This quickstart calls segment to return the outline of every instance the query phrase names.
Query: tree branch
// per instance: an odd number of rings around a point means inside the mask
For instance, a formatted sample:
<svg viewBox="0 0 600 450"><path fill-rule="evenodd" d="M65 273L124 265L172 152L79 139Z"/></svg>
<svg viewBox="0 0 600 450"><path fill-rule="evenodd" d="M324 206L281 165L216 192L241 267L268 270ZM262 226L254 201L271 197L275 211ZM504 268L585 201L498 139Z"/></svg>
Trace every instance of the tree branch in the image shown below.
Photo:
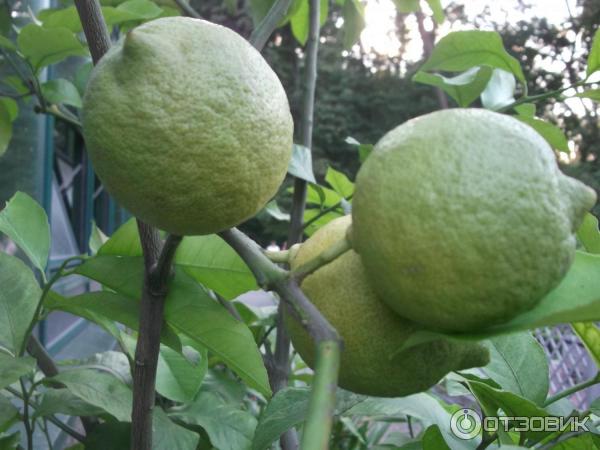
<svg viewBox="0 0 600 450"><path fill-rule="evenodd" d="M134 360L132 425L131 434L132 450L150 450L152 446L152 412L155 402L155 386L165 301L168 290L168 283L171 276L172 261L177 247L182 240L181 236L169 235L162 246L158 231L138 220L138 228L143 250L145 269L144 283L140 307L139 330Z"/></svg>
<svg viewBox="0 0 600 450"><path fill-rule="evenodd" d="M261 51L268 41L272 33L278 26L281 21L286 15L291 5L293 0L277 0L270 9L267 14L252 33L248 41L259 51Z"/></svg>
<svg viewBox="0 0 600 450"><path fill-rule="evenodd" d="M155 399L155 386L156 370L160 345L160 334L162 327L164 306L171 270L172 258L182 237L170 236L162 248L158 231L138 220L138 226L144 257L145 270L140 313L140 320L133 378L133 397L131 443L133 450L152 450L152 410ZM110 39L98 0L75 0L76 5L94 64L96 64L110 48Z"/></svg>

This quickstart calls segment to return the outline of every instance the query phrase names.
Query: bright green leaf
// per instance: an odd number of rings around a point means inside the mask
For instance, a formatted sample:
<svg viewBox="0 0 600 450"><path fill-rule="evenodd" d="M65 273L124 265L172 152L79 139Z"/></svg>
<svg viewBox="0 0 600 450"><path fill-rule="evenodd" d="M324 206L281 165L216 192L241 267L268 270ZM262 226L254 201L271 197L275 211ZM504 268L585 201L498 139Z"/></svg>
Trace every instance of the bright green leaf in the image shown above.
<svg viewBox="0 0 600 450"><path fill-rule="evenodd" d="M562 152L569 152L568 141L562 130L557 126L548 122L534 118L523 116L514 116L519 120L530 126L544 138L552 148L556 149Z"/></svg>
<svg viewBox="0 0 600 450"><path fill-rule="evenodd" d="M508 54L504 48L501 37L497 32L473 30L471 31L459 31L450 33L440 40L433 50L431 55L421 68L422 71L439 71L462 72L474 67L486 65L492 67L502 69L515 75L524 84L525 78L518 60Z"/></svg>
<svg viewBox="0 0 600 450"><path fill-rule="evenodd" d="M69 81L65 79L55 79L46 82L41 86L43 95L50 103L70 105L78 108L82 108L82 100L76 87Z"/></svg>
<svg viewBox="0 0 600 450"><path fill-rule="evenodd" d="M492 69L488 66L472 68L457 76L448 78L438 74L432 74L421 71L417 72L413 77L413 81L438 87L444 91L457 102L459 106L466 107L475 101L485 89L492 75Z"/></svg>
<svg viewBox="0 0 600 450"><path fill-rule="evenodd" d="M597 30L593 39L592 47L591 48L590 53L587 60L587 70L586 72L588 77L600 69L600 30Z"/></svg>
<svg viewBox="0 0 600 450"><path fill-rule="evenodd" d="M308 39L309 31L309 0L299 0L298 5L297 6L293 5L294 12L290 17L290 23L293 36L301 45L305 45ZM324 24L328 14L328 0L320 0L320 25Z"/></svg>
<svg viewBox="0 0 600 450"><path fill-rule="evenodd" d="M18 258L0 252L0 344L15 354L19 353L23 344L26 331L34 319L35 312L41 295L41 290L31 270Z"/></svg>
<svg viewBox="0 0 600 450"><path fill-rule="evenodd" d="M45 28L36 24L32 23L25 26L21 31L17 40L19 48L25 57L29 60L36 71L44 67L61 61L70 56L82 56L87 54L87 49L68 28Z"/></svg>
<svg viewBox="0 0 600 450"><path fill-rule="evenodd" d="M213 446L221 450L251 450L252 440L256 426L256 420L251 414L223 401L215 392L202 392L193 403L174 410L171 416L186 423L202 427L208 435Z"/></svg>
<svg viewBox="0 0 600 450"><path fill-rule="evenodd" d="M445 13L440 0L426 0L426 1L433 13L433 17L435 21L437 24L441 24L444 22L445 18Z"/></svg>
<svg viewBox="0 0 600 450"><path fill-rule="evenodd" d="M138 256L142 256L142 249L137 226L136 219L132 218L119 227L102 247L98 251L98 255Z"/></svg>
<svg viewBox="0 0 600 450"><path fill-rule="evenodd" d="M109 373L88 369L74 369L61 372L61 373L47 380L55 381L64 384L71 393L91 405L97 406L120 421L127 422L131 420L132 397L132 391L120 380Z"/></svg>
<svg viewBox="0 0 600 450"><path fill-rule="evenodd" d="M505 390L526 398L539 405L543 404L546 398L549 387L549 369L545 354L540 345L530 332L522 332L493 338L485 343L490 352L490 363L481 369L501 387Z"/></svg>
<svg viewBox="0 0 600 450"><path fill-rule="evenodd" d="M15 244L21 248L36 267L43 272L46 266L50 245L50 230L46 214L42 207L33 199L23 192L17 192L7 203L5 207L0 213L0 231L7 235Z"/></svg>
<svg viewBox="0 0 600 450"><path fill-rule="evenodd" d="M354 184L349 180L345 174L336 170L331 167L328 167L325 179L330 186L342 197L347 198L353 195L354 191Z"/></svg>
<svg viewBox="0 0 600 450"><path fill-rule="evenodd" d="M343 199L338 193L331 189L315 184L309 184L307 191L307 204L314 204L326 208L337 204Z"/></svg>
<svg viewBox="0 0 600 450"><path fill-rule="evenodd" d="M138 19L152 19L158 17L162 13L162 9L155 3L151 1L147 0L129 0L120 4L116 9L121 12L125 12Z"/></svg>
<svg viewBox="0 0 600 450"><path fill-rule="evenodd" d="M216 302L191 278L183 271L177 270L166 301L165 310L165 320L176 331L196 341L226 363L233 370L252 388L257 390L267 397L271 395L268 379L261 355L247 326L233 318L225 309Z"/></svg>
<svg viewBox="0 0 600 450"><path fill-rule="evenodd" d="M16 101L14 99L6 97L0 97L0 102L8 113L9 114L10 120L12 123L17 118L18 114L18 105Z"/></svg>
<svg viewBox="0 0 600 450"><path fill-rule="evenodd" d="M53 8L44 10L38 13L38 19L42 21L43 26L46 28L66 28L75 33L82 32L82 27L77 10L74 5L66 8L58 9Z"/></svg>
<svg viewBox="0 0 600 450"><path fill-rule="evenodd" d="M600 102L600 89L591 89L593 90L588 90L581 93L576 94L575 97L586 98L588 98L594 101L599 102Z"/></svg>
<svg viewBox="0 0 600 450"><path fill-rule="evenodd" d="M3 389L8 386L17 381L20 377L30 373L35 369L36 363L34 359L30 357L14 357L0 351L0 389Z"/></svg>
<svg viewBox="0 0 600 450"><path fill-rule="evenodd" d="M5 153L11 140L12 136L12 123L10 111L4 103L0 103L0 157Z"/></svg>
<svg viewBox="0 0 600 450"><path fill-rule="evenodd" d="M598 219L590 213L586 213L582 224L577 231L577 238L587 252L595 254L600 254L600 233L598 223Z"/></svg>
<svg viewBox="0 0 600 450"><path fill-rule="evenodd" d="M572 324L572 327L580 339L584 344L590 355L595 362L596 366L600 368L600 329L594 322L580 322Z"/></svg>

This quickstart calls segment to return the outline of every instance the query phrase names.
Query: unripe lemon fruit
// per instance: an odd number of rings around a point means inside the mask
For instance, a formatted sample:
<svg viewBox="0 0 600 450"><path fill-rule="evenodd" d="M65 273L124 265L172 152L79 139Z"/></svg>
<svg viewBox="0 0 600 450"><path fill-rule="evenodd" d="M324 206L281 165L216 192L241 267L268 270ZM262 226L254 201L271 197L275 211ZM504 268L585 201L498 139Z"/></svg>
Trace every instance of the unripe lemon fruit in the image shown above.
<svg viewBox="0 0 600 450"><path fill-rule="evenodd" d="M575 233L585 214L596 202L595 192L580 182L566 176L559 171L553 151L542 137L530 127L512 117L480 109L451 109L430 114L409 121L386 134L377 144L357 176L353 208L353 243L365 266L369 279L382 300L404 317L430 327L448 331L465 331L487 327L504 322L536 305L540 299L558 284L572 263L576 244Z"/></svg>
<svg viewBox="0 0 600 450"><path fill-rule="evenodd" d="M169 17L148 22L132 30L104 56L93 70L83 102L83 131L94 168L107 189L119 203L143 221L174 234L184 235L209 234L238 224L257 213L275 193L285 175L291 157L293 124L286 95L280 81L259 53L239 35L224 27L200 20L182 17Z"/></svg>
<svg viewBox="0 0 600 450"><path fill-rule="evenodd" d="M339 374L339 386L359 394L388 397L405 396L428 389L451 371L486 365L489 357L487 350L477 344L442 341L430 342L416 346L397 354L410 335L423 327L402 318L377 298L367 280L360 257L354 251L350 250L305 278L300 285L302 289L317 308L337 330L344 342ZM332 221L319 230L301 246L296 256L291 262L292 269L300 266L343 238L352 221L349 215ZM285 320L294 347L309 366L314 367L315 359L315 345L308 334L294 318L286 313Z"/></svg>

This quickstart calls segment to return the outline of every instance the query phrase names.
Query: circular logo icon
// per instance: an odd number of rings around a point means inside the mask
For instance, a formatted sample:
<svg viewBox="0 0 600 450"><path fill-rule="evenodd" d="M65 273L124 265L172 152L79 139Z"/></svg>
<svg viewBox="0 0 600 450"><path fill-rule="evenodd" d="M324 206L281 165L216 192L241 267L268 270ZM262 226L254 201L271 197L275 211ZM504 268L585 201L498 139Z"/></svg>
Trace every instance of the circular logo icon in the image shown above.
<svg viewBox="0 0 600 450"><path fill-rule="evenodd" d="M469 440L478 436L481 431L482 426L481 419L477 412L469 408L465 408L455 412L451 418L451 430L454 435L460 439Z"/></svg>

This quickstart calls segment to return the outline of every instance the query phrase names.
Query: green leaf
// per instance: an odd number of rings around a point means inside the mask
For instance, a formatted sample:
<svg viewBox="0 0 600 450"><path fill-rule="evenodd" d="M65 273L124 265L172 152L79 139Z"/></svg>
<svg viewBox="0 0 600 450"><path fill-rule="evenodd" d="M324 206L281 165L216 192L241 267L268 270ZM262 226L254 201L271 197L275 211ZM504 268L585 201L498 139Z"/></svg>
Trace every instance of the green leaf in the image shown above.
<svg viewBox="0 0 600 450"><path fill-rule="evenodd" d="M552 148L556 149L562 152L569 152L568 142L566 137L560 128L557 126L548 122L534 118L523 116L514 116L519 120L530 126L544 138Z"/></svg>
<svg viewBox="0 0 600 450"><path fill-rule="evenodd" d="M586 72L588 77L600 69L600 30L597 30L593 39L592 47L591 48L590 53L587 60L587 68Z"/></svg>
<svg viewBox="0 0 600 450"><path fill-rule="evenodd" d="M492 67L502 69L515 75L519 81L525 83L525 78L518 60L508 54L504 48L501 37L497 32L473 30L471 31L459 31L450 33L440 40L433 50L430 57L421 68L422 71L439 71L462 72L474 67L486 65Z"/></svg>
<svg viewBox="0 0 600 450"><path fill-rule="evenodd" d="M14 357L0 351L0 389L3 389L15 382L22 376L26 375L34 371L36 366L36 363L34 359L30 357Z"/></svg>
<svg viewBox="0 0 600 450"><path fill-rule="evenodd" d="M99 325L115 338L120 338L120 330L113 321L121 323L130 328L134 329L138 329L138 303L115 293L106 291L91 292L68 298L63 297L55 292L50 291L44 304L50 310L58 310L70 313L86 319Z"/></svg>
<svg viewBox="0 0 600 450"><path fill-rule="evenodd" d="M38 203L25 193L21 192L17 192L7 203L5 208L0 213L0 231L7 235L28 257L31 261L39 270L43 272L46 266L50 247L50 229L45 211Z"/></svg>
<svg viewBox="0 0 600 450"><path fill-rule="evenodd" d="M177 250L175 257L175 264L183 268L185 272L207 288L216 292L226 299L232 299L246 292L258 289L255 279L248 267L233 249L215 234L205 236L189 236L184 238Z"/></svg>
<svg viewBox="0 0 600 450"><path fill-rule="evenodd" d="M84 450L108 450L106 449L122 450L129 449L131 446L130 442L131 426L129 423L117 422L111 421L113 422L105 422L97 424L94 426L90 433L86 434L86 437L83 443L84 445Z"/></svg>
<svg viewBox="0 0 600 450"><path fill-rule="evenodd" d="M342 10L342 16L344 20L343 29L343 43L344 49L349 50L359 39L363 30L364 30L366 23L364 17L364 8L362 4L359 0L346 0L343 5Z"/></svg>
<svg viewBox="0 0 600 450"><path fill-rule="evenodd" d="M14 122L18 115L18 111L19 111L17 102L14 99L6 97L0 97L0 104L2 104L9 116L10 120L10 122Z"/></svg>
<svg viewBox="0 0 600 450"><path fill-rule="evenodd" d="M312 161L311 150L306 147L300 145L294 144L293 147L292 157L288 167L288 173L298 178L300 178L312 183L316 183L312 167Z"/></svg>
<svg viewBox="0 0 600 450"><path fill-rule="evenodd" d="M441 24L444 22L445 18L445 13L440 0L426 0L426 1L433 13L433 17L435 21L437 24Z"/></svg>
<svg viewBox="0 0 600 450"><path fill-rule="evenodd" d="M151 1L147 0L129 0L120 4L116 9L121 12L125 12L129 14L137 19L144 19L149 20L158 17L162 13L162 9L155 3Z"/></svg>
<svg viewBox="0 0 600 450"><path fill-rule="evenodd" d="M600 437L591 433L587 433L569 438L552 446L552 450L595 450L599 448L597 444L600 444Z"/></svg>
<svg viewBox="0 0 600 450"><path fill-rule="evenodd" d="M256 425L256 420L251 414L223 401L215 392L201 392L194 403L185 406L181 408L175 408L171 416L189 424L202 427L208 435L213 446L221 450L250 450Z"/></svg>
<svg viewBox="0 0 600 450"><path fill-rule="evenodd" d="M501 69L494 69L490 80L483 92L481 94L482 105L487 109L496 110L500 109L513 103L515 100L514 96L516 88L516 82L513 74Z"/></svg>
<svg viewBox="0 0 600 450"><path fill-rule="evenodd" d="M51 310L61 310L84 318L99 325L115 338L120 340L121 332L114 322L120 323L133 330L138 330L139 322L139 296L131 298L124 297L118 293L104 291L85 293L74 297L66 298L61 296L55 292L50 291L45 302L45 307ZM168 325L163 328L161 335L161 342L175 350L180 352L181 346L179 339ZM114 267L113 271L101 275L110 277L112 273L118 273L120 269L129 270L131 266L122 265ZM97 278L89 277L98 280L102 277L96 274Z"/></svg>
<svg viewBox="0 0 600 450"><path fill-rule="evenodd" d="M490 363L482 370L503 389L528 399L538 405L544 405L549 387L549 370L547 360L543 349L534 337L528 332L524 332L495 337L485 343L490 352Z"/></svg>
<svg viewBox="0 0 600 450"><path fill-rule="evenodd" d="M536 105L533 103L522 103L524 104L516 105L513 109L521 116L531 117L533 118L535 116L536 112Z"/></svg>
<svg viewBox="0 0 600 450"><path fill-rule="evenodd" d="M0 35L0 47L11 51L15 51L17 50L15 45L12 41L5 37Z"/></svg>
<svg viewBox="0 0 600 450"><path fill-rule="evenodd" d="M352 137L348 136L344 141L348 144L357 146L359 154L359 160L361 164L365 161L372 151L374 146L371 144L362 144Z"/></svg>
<svg viewBox="0 0 600 450"><path fill-rule="evenodd" d="M107 255L98 255L95 257L87 259L80 265L74 269L75 273L88 277L101 283L113 290L130 298L138 300L141 298L144 269L143 261L141 257L122 257ZM132 306L132 308L137 308L137 306Z"/></svg>
<svg viewBox="0 0 600 450"><path fill-rule="evenodd" d="M206 351L201 355L197 352L189 347L184 347L184 352L185 356L161 344L159 354L156 378L156 391L163 396L171 400L184 403L193 400L195 396L198 392L208 368ZM135 356L136 340L134 337L123 334L122 339L131 358Z"/></svg>
<svg viewBox="0 0 600 450"><path fill-rule="evenodd" d="M84 95L89 77L91 73L93 66L92 62L86 62L78 67L75 73L74 78L74 83L81 97Z"/></svg>
<svg viewBox="0 0 600 450"><path fill-rule="evenodd" d="M11 450L23 448L19 445L21 441L20 433L21 432L17 431L13 433L8 435L0 435L0 450Z"/></svg>
<svg viewBox="0 0 600 450"><path fill-rule="evenodd" d="M57 414L63 414L73 416L97 416L104 413L103 409L88 403L66 389L49 389L42 394L42 399L35 411L33 418L49 416Z"/></svg>
<svg viewBox="0 0 600 450"><path fill-rule="evenodd" d="M209 350L224 362L241 377L248 386L257 390L266 397L270 397L271 393L266 371L259 351L255 343L251 332L246 325L236 320L221 306L208 295L205 290L183 271L177 270L167 298L165 308L165 320L176 331L187 336Z"/></svg>
<svg viewBox="0 0 600 450"><path fill-rule="evenodd" d="M132 218L119 227L117 230L102 247L98 251L98 255L140 256L142 256L142 249L137 226L136 219Z"/></svg>
<svg viewBox="0 0 600 450"><path fill-rule="evenodd" d="M451 420L451 415L437 399L430 395L425 393L420 393L401 398L379 398L369 397L352 407L343 414L346 416L358 416L370 418L374 420L388 420L392 417L404 417L408 415L420 421L423 427L427 427L437 424L445 440L453 450L472 450L480 438L476 438L470 441L464 441L454 436L450 428Z"/></svg>
<svg viewBox="0 0 600 450"><path fill-rule="evenodd" d="M25 57L29 60L36 71L44 67L61 61L70 56L83 56L87 54L87 49L68 28L45 28L36 24L32 23L25 26L21 31L17 40L19 48Z"/></svg>
<svg viewBox="0 0 600 450"><path fill-rule="evenodd" d="M13 89L18 95L23 95L29 92L29 86L25 85L21 78L17 76L12 76L12 75L4 78L0 81Z"/></svg>
<svg viewBox="0 0 600 450"><path fill-rule="evenodd" d="M498 410L502 410L506 416L517 417L545 417L550 416L548 412L534 403L513 393L493 388L484 383L476 381L468 381L469 387L481 405L487 416L498 416ZM525 436L540 439L551 432L537 432L530 431L523 432Z"/></svg>
<svg viewBox="0 0 600 450"><path fill-rule="evenodd" d="M325 208L330 207L340 202L342 198L338 193L331 189L315 184L309 184L307 191L307 200L306 200L308 204L315 204Z"/></svg>
<svg viewBox="0 0 600 450"><path fill-rule="evenodd" d="M600 89L591 89L575 95L575 97L586 98L588 98L594 101L599 102L600 102Z"/></svg>
<svg viewBox="0 0 600 450"><path fill-rule="evenodd" d="M91 254L95 256L102 245L109 239L96 224L95 221L92 221L92 227L88 244L89 249Z"/></svg>
<svg viewBox="0 0 600 450"><path fill-rule="evenodd" d="M46 380L55 381L64 384L71 393L87 403L98 407L110 414L120 421L127 422L131 420L132 397L132 391L122 381L108 373L97 371L90 369L75 369L64 371L53 377Z"/></svg>
<svg viewBox="0 0 600 450"><path fill-rule="evenodd" d="M12 136L12 121L10 112L8 108L4 103L0 103L0 157L5 153L11 140Z"/></svg>
<svg viewBox="0 0 600 450"><path fill-rule="evenodd" d="M480 340L512 332L521 331L567 323L587 321L600 321L600 280L597 275L600 270L600 256L577 251L573 265L558 286L548 294L532 309L503 324L488 329L484 332L469 334L445 334L429 331L418 331L412 334L398 351L397 354L414 346L440 339Z"/></svg>
<svg viewBox="0 0 600 450"><path fill-rule="evenodd" d="M432 74L421 71L417 72L413 77L413 81L429 85L435 86L440 88L456 101L459 106L466 107L475 101L485 89L492 75L492 69L486 66L472 68L459 75L450 78L437 74Z"/></svg>
<svg viewBox="0 0 600 450"><path fill-rule="evenodd" d="M53 8L44 10L38 13L38 18L42 23L43 27L48 28L65 28L74 33L82 32L82 26L75 6L71 6L66 8L58 9Z"/></svg>
<svg viewBox="0 0 600 450"><path fill-rule="evenodd" d="M0 252L0 299L0 344L15 354L19 353L24 341L27 329L34 319L35 311L41 296L41 290L31 270L18 258Z"/></svg>
<svg viewBox="0 0 600 450"><path fill-rule="evenodd" d="M592 213L586 213L582 224L577 231L577 238L584 248L589 253L600 254L600 234L598 224L598 220Z"/></svg>
<svg viewBox="0 0 600 450"><path fill-rule="evenodd" d="M292 6L293 12L290 16L290 23L293 36L300 44L304 46L308 40L309 28L309 0L300 0L297 6L295 5ZM320 0L320 25L324 24L328 14L328 0Z"/></svg>
<svg viewBox="0 0 600 450"><path fill-rule="evenodd" d="M431 425L425 432L422 439L423 450L451 450L444 438L438 426L436 425Z"/></svg>
<svg viewBox="0 0 600 450"><path fill-rule="evenodd" d="M76 87L69 81L65 79L55 79L43 83L41 87L43 95L50 103L70 105L78 108L82 108L82 100Z"/></svg>
<svg viewBox="0 0 600 450"><path fill-rule="evenodd" d="M577 323L573 323L572 326L577 335L583 343L594 361L597 367L600 368L600 329L594 322L581 322Z"/></svg>
<svg viewBox="0 0 600 450"><path fill-rule="evenodd" d="M275 394L264 410L260 417L253 440L252 450L265 450L286 431L304 422L308 407L310 392L309 388L294 388L290 387L282 390Z"/></svg>
<svg viewBox="0 0 600 450"><path fill-rule="evenodd" d="M271 200L265 207L265 212L270 216L279 221L288 221L289 223L290 218L290 214L282 211L276 201L277 200Z"/></svg>
<svg viewBox="0 0 600 450"><path fill-rule="evenodd" d="M160 407L154 407L153 412L153 441L152 450L195 450L198 446L200 436L196 433L181 426L173 422Z"/></svg>
<svg viewBox="0 0 600 450"><path fill-rule="evenodd" d="M0 394L0 433L5 431L12 426L12 424L20 419L19 415L19 411L12 403L8 398Z"/></svg>
<svg viewBox="0 0 600 450"><path fill-rule="evenodd" d="M209 235L205 236L188 236L184 238L178 248L175 258L175 264L183 268L188 274L208 288L218 293L226 299L232 299L248 291L257 289L256 282L251 272L235 251L216 235ZM119 228L113 235L98 251L98 257L105 255L142 256L142 251L135 219L131 219ZM122 280L115 289L139 296L139 291L138 276L143 276L141 271L134 281L123 279L118 273L114 275ZM127 284L131 288L126 288Z"/></svg>
<svg viewBox="0 0 600 450"><path fill-rule="evenodd" d="M333 167L328 167L325 179L330 186L343 198L347 198L353 195L354 191L354 184L348 179L346 175L332 168Z"/></svg>

